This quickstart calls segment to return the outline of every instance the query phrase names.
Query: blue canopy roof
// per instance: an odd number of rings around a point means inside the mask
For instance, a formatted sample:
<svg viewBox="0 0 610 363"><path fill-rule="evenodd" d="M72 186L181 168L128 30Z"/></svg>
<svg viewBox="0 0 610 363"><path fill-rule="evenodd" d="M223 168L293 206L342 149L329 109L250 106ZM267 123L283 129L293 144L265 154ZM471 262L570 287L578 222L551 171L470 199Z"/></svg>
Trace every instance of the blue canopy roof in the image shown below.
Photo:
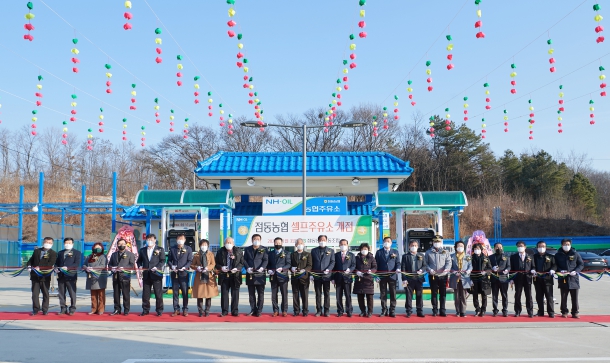
<svg viewBox="0 0 610 363"><path fill-rule="evenodd" d="M201 177L232 177L245 176L249 177L266 176L302 176L302 154L298 152L228 152L220 151L204 161L198 163L194 173ZM392 177L407 178L413 171L408 161L404 161L390 154L382 152L309 152L307 156L307 169L308 177L346 176L351 177L357 176Z"/></svg>

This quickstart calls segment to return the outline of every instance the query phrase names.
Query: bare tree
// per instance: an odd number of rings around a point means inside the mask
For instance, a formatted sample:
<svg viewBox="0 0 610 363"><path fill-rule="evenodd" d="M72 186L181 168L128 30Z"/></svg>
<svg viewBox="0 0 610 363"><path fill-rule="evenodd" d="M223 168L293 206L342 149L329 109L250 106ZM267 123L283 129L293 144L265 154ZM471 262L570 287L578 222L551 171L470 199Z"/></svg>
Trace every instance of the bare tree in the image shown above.
<svg viewBox="0 0 610 363"><path fill-rule="evenodd" d="M223 150L239 152L260 152L269 150L273 141L272 130L266 129L261 130L257 128L242 126L240 124L248 120L245 116L241 116L234 119L232 133L231 135L226 131L222 131L220 137L223 143Z"/></svg>

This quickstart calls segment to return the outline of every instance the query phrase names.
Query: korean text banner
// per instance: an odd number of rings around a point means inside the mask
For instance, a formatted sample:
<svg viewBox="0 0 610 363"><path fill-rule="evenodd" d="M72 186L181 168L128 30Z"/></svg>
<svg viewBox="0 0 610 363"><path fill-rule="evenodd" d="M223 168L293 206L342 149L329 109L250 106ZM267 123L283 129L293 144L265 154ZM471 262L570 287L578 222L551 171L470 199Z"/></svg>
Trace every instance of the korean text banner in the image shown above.
<svg viewBox="0 0 610 363"><path fill-rule="evenodd" d="M309 215L347 215L347 197L307 197L306 213ZM302 197L263 197L263 215L302 215Z"/></svg>
<svg viewBox="0 0 610 363"><path fill-rule="evenodd" d="M333 216L244 216L234 217L233 234L236 246L243 247L251 245L251 236L259 233L262 237L261 245L266 246L273 246L273 239L280 236L284 241L284 245L294 245L296 239L303 238L307 247L316 247L318 235L327 235L329 247L337 247L340 239L347 239L350 245L356 246L362 243L372 243L372 216Z"/></svg>

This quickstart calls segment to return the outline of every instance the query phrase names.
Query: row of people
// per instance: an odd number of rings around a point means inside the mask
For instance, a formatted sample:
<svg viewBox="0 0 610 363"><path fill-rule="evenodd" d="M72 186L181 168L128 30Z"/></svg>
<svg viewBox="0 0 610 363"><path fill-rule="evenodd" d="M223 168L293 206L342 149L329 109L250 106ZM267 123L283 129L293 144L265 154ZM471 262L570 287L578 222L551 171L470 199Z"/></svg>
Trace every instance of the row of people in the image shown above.
<svg viewBox="0 0 610 363"><path fill-rule="evenodd" d="M525 251L525 242L517 242L517 253L507 257L500 242L494 245L494 253L487 257L482 244L474 244L471 256L464 252L465 244L461 241L454 243L455 253L451 254L444 248L442 236L434 236L432 247L424 253L419 253L419 241L409 240L407 253L400 256L397 250L391 248L391 238L384 239L382 248L373 255L368 244L361 244L358 255L348 251L348 240L340 240L338 253L326 246L327 236L318 237L319 246L306 252L303 239L298 239L293 253L285 251L282 238L275 238L273 251L261 246L261 235L254 234L251 245L243 250L234 246L233 239L229 237L215 255L209 249L209 242L204 239L199 242L199 250L195 255L185 243L186 238L182 235L177 237L177 245L170 249L167 264L170 270L173 290L173 316L188 315L188 270L196 271L191 297L196 298L199 316L209 316L212 298L221 294L221 316L239 314L239 291L243 280L241 268L245 268L251 316L260 316L264 306L264 290L268 276L270 282L273 316L288 316L288 282L292 287L294 316L309 315L309 284L314 283L316 316L330 316L330 284L335 286L337 316L353 316L352 294L357 295L360 316L369 317L373 314L374 280L379 281L381 316L396 317L396 291L398 275L402 275L406 316L412 316L412 300L415 293L417 316L423 317L423 296L424 274L428 273L431 292L432 316L446 316L446 286L453 288L456 316L465 317L468 293L472 294L476 316L485 316L488 295L492 295L493 317L500 312L498 305L501 296L503 317L508 315L508 281L515 287L514 306L515 316L520 316L522 310L521 297L525 295L527 315L534 316L531 288L534 284L539 316L544 316L545 306L549 316L554 317L553 296L554 274L560 270L559 286L561 297L561 315L568 316L567 297L572 297L571 317L578 318L578 273L583 269L583 261L568 239L562 240L562 248L555 256L547 254L545 241L538 242L536 255L530 256ZM160 316L163 312L162 270L166 264L166 252L157 243L155 235L149 235L137 258L127 248L126 240L117 241L118 250L107 259L102 243L95 244L83 267L87 274L86 289L91 291L91 314L103 314L105 305L106 275L95 272L108 268L112 273L114 308L112 315L129 315L131 276L136 267L143 270L142 315L149 315L151 291L156 295L155 313ZM60 314L75 312L77 274L59 273L63 267L73 271L79 268L81 256L79 251L73 249L73 241L68 237L64 242L64 249L58 253L52 250L52 239L46 237L42 248L36 250L28 262L30 269L57 269ZM33 314L48 312L50 276L31 271ZM66 302L66 291L72 300L69 309ZM40 291L43 295L42 309L39 300Z"/></svg>

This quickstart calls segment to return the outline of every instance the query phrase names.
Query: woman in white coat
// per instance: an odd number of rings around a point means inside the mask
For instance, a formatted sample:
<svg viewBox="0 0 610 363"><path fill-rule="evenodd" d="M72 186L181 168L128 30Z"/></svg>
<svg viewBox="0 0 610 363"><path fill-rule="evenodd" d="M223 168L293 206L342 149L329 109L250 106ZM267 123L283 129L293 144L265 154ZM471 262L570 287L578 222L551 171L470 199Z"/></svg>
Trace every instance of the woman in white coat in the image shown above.
<svg viewBox="0 0 610 363"><path fill-rule="evenodd" d="M454 302L457 316L462 317L466 316L467 301L466 298L466 290L471 287L470 272L471 274L472 268L471 257L464 252L464 243L461 241L457 241L454 246L456 252L451 256L452 264L449 285L454 291Z"/></svg>

